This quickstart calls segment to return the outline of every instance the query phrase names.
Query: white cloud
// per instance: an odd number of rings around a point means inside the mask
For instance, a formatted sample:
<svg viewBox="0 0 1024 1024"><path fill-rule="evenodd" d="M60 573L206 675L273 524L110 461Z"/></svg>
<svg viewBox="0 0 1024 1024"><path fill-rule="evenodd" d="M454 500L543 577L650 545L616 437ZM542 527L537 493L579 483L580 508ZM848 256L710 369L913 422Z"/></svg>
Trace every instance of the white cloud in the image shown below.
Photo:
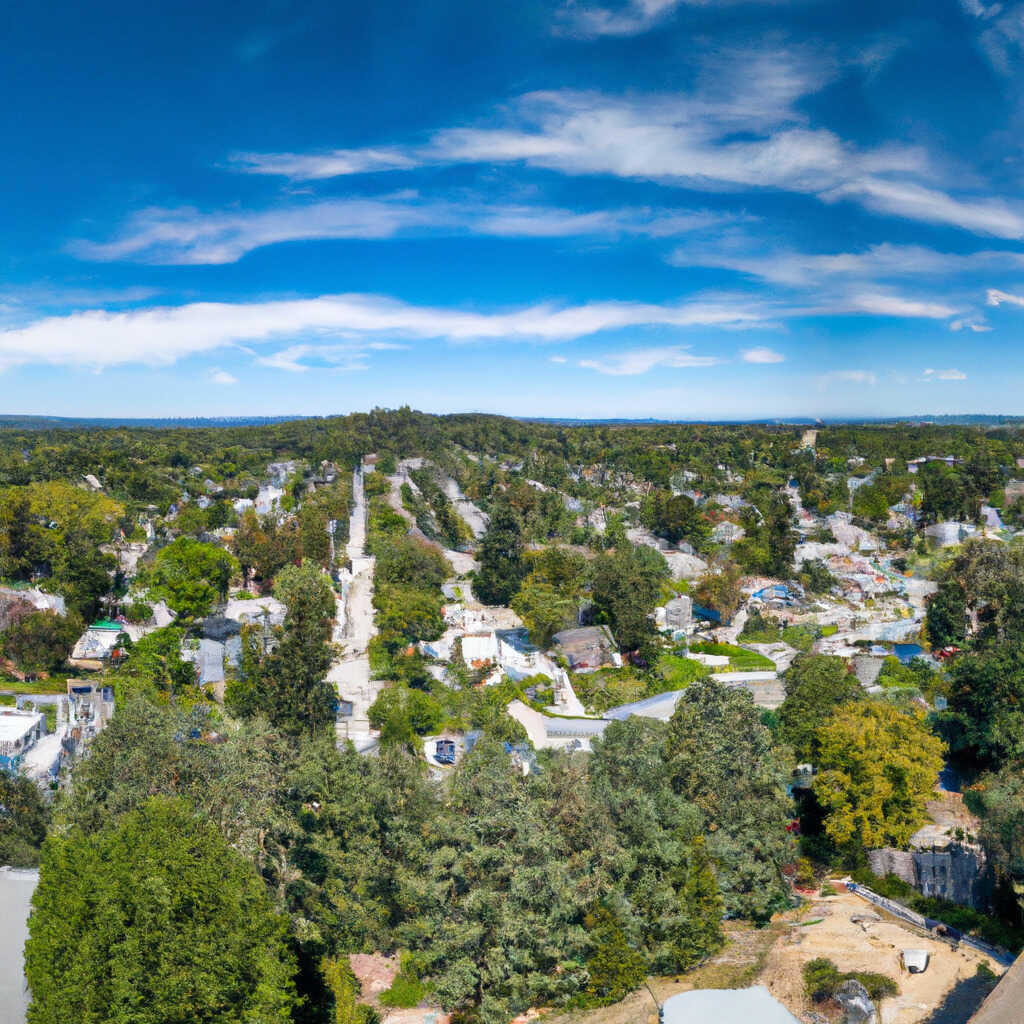
<svg viewBox="0 0 1024 1024"><path fill-rule="evenodd" d="M618 376L637 375L645 373L656 367L677 368L705 367L717 364L720 360L714 357L693 355L686 346L669 346L634 349L597 358L580 360L578 366L593 369L603 374Z"/></svg>
<svg viewBox="0 0 1024 1024"><path fill-rule="evenodd" d="M683 3L699 6L706 6L709 0L630 0L622 8L614 9L603 7L589 7L584 4L570 3L562 11L556 30L583 37L612 36L627 36L640 34L647 31Z"/></svg>
<svg viewBox="0 0 1024 1024"><path fill-rule="evenodd" d="M981 320L969 318L961 318L950 322L950 328L952 331L969 330L974 333L983 333L993 331L992 327L986 324Z"/></svg>
<svg viewBox="0 0 1024 1024"><path fill-rule="evenodd" d="M222 264L234 262L256 248L277 243L317 239L387 239L403 233L441 231L512 237L636 236L665 237L702 229L735 218L709 212L636 207L581 212L541 206L496 206L479 201L454 202L424 201L403 193L371 199L321 200L257 212L201 212L193 208L143 210L130 219L117 238L108 242L76 241L69 249L81 258L104 261L125 260L163 264Z"/></svg>
<svg viewBox="0 0 1024 1024"><path fill-rule="evenodd" d="M557 364L564 364L568 361L565 356L550 356L550 362Z"/></svg>
<svg viewBox="0 0 1024 1024"><path fill-rule="evenodd" d="M393 347L405 340L442 339L450 342L503 341L559 342L626 327L758 326L770 322L767 312L755 304L737 300L697 301L673 305L601 302L570 306L540 304L509 311L489 313L411 305L383 296L349 294L303 299L248 303L207 302L124 311L98 309L41 319L20 327L0 331L0 368L24 364L78 365L96 368L133 363L167 365L191 355L244 344L287 343L278 353L262 357L280 369L294 370L317 353L332 366L358 368L369 351Z"/></svg>
<svg viewBox="0 0 1024 1024"><path fill-rule="evenodd" d="M215 383L226 386L234 385L238 383L238 378L227 372L219 368L213 368L210 372L210 379Z"/></svg>
<svg viewBox="0 0 1024 1024"><path fill-rule="evenodd" d="M923 371L921 380L925 382L936 381L952 382L953 381L962 381L967 379L967 375L961 371L954 368L938 371L933 368L928 368Z"/></svg>
<svg viewBox="0 0 1024 1024"><path fill-rule="evenodd" d="M572 175L601 175L655 181L665 185L708 191L774 188L817 196L827 202L850 200L878 213L1009 239L1024 239L1024 203L958 191L954 180L940 172L921 148L894 143L865 150L810 122L798 101L819 91L856 59L841 62L818 52L778 48L708 51L693 89L688 94L615 96L567 90L540 91L520 96L478 126L458 126L437 131L424 145L339 150L328 154L247 154L235 162L239 170L312 180L382 168L407 169L426 165L515 163ZM646 11L655 18L674 5L670 0L634 0L624 16L631 18ZM610 24L600 9L588 9L603 24ZM943 190L944 176L952 188Z"/></svg>
<svg viewBox="0 0 1024 1024"><path fill-rule="evenodd" d="M314 180L349 175L395 170L407 170L417 165L417 159L398 148L368 148L364 149L341 149L319 154L271 153L234 153L230 159L230 165L235 170L251 174L283 176L299 180Z"/></svg>
<svg viewBox="0 0 1024 1024"><path fill-rule="evenodd" d="M836 383L875 386L877 382L877 377L873 372L864 370L836 370L818 376L819 387L827 388Z"/></svg>
<svg viewBox="0 0 1024 1024"><path fill-rule="evenodd" d="M782 354L766 347L756 347L745 350L742 354L742 358L745 362L757 364L773 364L783 362L785 358Z"/></svg>
<svg viewBox="0 0 1024 1024"><path fill-rule="evenodd" d="M693 246L679 247L669 256L669 262L678 266L705 266L729 269L775 283L794 287L820 285L822 280L867 282L882 279L897 279L915 277L949 277L957 274L978 273L997 268L1024 268L1024 253L988 250L965 254L942 252L919 246L882 243L858 252L821 253L804 253L792 250L765 251L763 241L744 235L727 239L716 248Z"/></svg>
<svg viewBox="0 0 1024 1024"><path fill-rule="evenodd" d="M913 318L944 319L956 314L956 309L942 303L924 300L909 299L901 296L879 293L866 293L853 296L844 304L850 312L887 316Z"/></svg>
<svg viewBox="0 0 1024 1024"><path fill-rule="evenodd" d="M1006 304L1024 307L1024 297L996 289L988 289L987 294L987 305L997 307L1002 304Z"/></svg>
<svg viewBox="0 0 1024 1024"><path fill-rule="evenodd" d="M436 132L425 145L385 150L389 155L399 154L410 166L459 163L523 163L568 174L600 174L657 181L697 189L778 187L807 192L833 188L857 175L924 170L925 158L918 149L892 145L863 153L828 130L811 128L796 101L824 86L838 71L838 65L815 54L795 49L721 50L706 58L695 89L689 94L619 97L567 90L535 92L518 97L481 127L455 127ZM376 160L381 150L345 150L342 161L334 154L248 154L238 169L281 174L299 180L325 178L363 168L358 153Z"/></svg>
<svg viewBox="0 0 1024 1024"><path fill-rule="evenodd" d="M1010 239L1024 239L1024 209L1019 204L1011 205L1004 200L979 197L958 198L939 190L908 181L894 181L871 177L840 184L821 196L827 200L854 199L871 210L924 222L950 225L975 233Z"/></svg>

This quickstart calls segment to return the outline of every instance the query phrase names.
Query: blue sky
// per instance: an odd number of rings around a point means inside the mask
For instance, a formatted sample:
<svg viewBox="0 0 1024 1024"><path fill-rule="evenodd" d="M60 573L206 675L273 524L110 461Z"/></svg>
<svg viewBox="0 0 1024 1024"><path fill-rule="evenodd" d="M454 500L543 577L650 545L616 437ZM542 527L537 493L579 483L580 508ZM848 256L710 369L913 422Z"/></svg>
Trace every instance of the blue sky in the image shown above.
<svg viewBox="0 0 1024 1024"><path fill-rule="evenodd" d="M405 404L435 412L475 410L560 417L624 416L693 419L1024 411L1024 88L1024 2L920 0L683 0L349 3L94 3L12 4L5 10L0 81L5 208L0 235L0 384L5 412L93 415L323 414Z"/></svg>

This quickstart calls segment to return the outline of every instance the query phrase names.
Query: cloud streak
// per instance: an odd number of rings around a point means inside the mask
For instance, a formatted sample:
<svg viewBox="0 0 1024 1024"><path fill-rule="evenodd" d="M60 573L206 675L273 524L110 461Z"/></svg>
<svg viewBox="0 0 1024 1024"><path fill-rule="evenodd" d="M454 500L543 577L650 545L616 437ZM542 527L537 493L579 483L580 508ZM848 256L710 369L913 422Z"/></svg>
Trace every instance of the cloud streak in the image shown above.
<svg viewBox="0 0 1024 1024"><path fill-rule="evenodd" d="M482 126L457 126L438 130L423 144L335 150L324 154L248 153L234 157L232 166L244 172L308 181L376 171L459 164L517 164L571 176L596 175L656 182L669 187L713 192L775 189L814 196L827 203L854 202L874 213L1013 240L1024 238L1024 203L957 189L957 180L939 170L921 148L894 142L866 148L854 145L827 128L812 125L800 102L819 91L843 71L843 63L800 49L721 50L707 57L689 93L618 96L586 91L552 90L523 94L492 114ZM637 0L614 18L658 18L677 4L664 0ZM606 25L619 24L604 7L577 11Z"/></svg>
<svg viewBox="0 0 1024 1024"><path fill-rule="evenodd" d="M785 358L782 354L766 347L757 347L745 350L742 354L742 358L744 362L755 364L775 364L784 362Z"/></svg>
<svg viewBox="0 0 1024 1024"><path fill-rule="evenodd" d="M549 343L566 341L621 328L751 327L770 322L764 309L738 301L695 301L674 305L604 302L567 306L545 303L509 311L488 313L411 305L383 296L348 294L303 299L248 303L199 303L126 311L92 310L42 319L21 327L0 331L0 368L29 364L85 366L97 369L126 364L169 365L183 358L232 346L285 343L276 353L259 355L264 365L297 373L315 357L321 364L359 369L369 353L410 341L438 339L454 343L493 341Z"/></svg>
<svg viewBox="0 0 1024 1024"><path fill-rule="evenodd" d="M260 247L289 242L335 239L383 240L402 236L440 233L532 238L579 237L626 237L669 238L735 219L729 215L700 210L679 210L645 207L628 207L581 212L548 206L492 205L479 200L456 202L421 199L414 194L402 193L375 198L333 199L296 203L265 211L204 213L192 207L173 209L149 208L131 217L114 239L104 242L78 240L68 247L78 258L106 262L125 260L156 264L205 265L233 263Z"/></svg>
<svg viewBox="0 0 1024 1024"><path fill-rule="evenodd" d="M715 357L694 355L687 346L668 346L660 347L638 348L596 358L579 360L578 366L591 369L603 374L617 376L630 376L644 374L657 367L672 368L688 368L713 366L721 361Z"/></svg>

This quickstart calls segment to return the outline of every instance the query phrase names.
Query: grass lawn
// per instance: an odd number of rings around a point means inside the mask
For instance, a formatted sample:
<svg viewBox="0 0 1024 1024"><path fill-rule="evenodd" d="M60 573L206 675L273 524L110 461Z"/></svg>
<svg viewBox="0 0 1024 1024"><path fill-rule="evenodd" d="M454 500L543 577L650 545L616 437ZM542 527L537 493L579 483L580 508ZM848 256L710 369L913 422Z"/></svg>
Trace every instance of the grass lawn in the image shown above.
<svg viewBox="0 0 1024 1024"><path fill-rule="evenodd" d="M57 694L66 693L66 677L61 676L38 680L31 682L23 682L11 677L0 677L0 693L17 694Z"/></svg>
<svg viewBox="0 0 1024 1024"><path fill-rule="evenodd" d="M754 671L775 671L775 665L769 658L755 651L748 650L737 645L713 642L701 642L691 645L690 649L691 653L701 653L715 655L723 655L730 658L730 670L747 672Z"/></svg>

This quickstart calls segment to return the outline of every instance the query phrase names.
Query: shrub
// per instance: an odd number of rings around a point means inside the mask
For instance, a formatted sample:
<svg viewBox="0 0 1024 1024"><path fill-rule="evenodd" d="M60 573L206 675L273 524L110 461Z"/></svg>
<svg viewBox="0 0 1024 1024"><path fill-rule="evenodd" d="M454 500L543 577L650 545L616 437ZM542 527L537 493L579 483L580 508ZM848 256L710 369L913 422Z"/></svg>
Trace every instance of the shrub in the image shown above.
<svg viewBox="0 0 1024 1024"><path fill-rule="evenodd" d="M808 962L803 969L803 976L806 993L813 1002L822 1002L831 998L835 991L841 983L842 977L835 964L827 958L817 958Z"/></svg>
<svg viewBox="0 0 1024 1024"><path fill-rule="evenodd" d="M880 973L858 971L841 973L833 962L826 958L817 958L807 963L803 969L803 977L807 996L815 1002L822 1002L832 998L843 983L852 979L863 985L872 1001L877 1002L889 996L897 995L899 990L895 981L889 977Z"/></svg>

